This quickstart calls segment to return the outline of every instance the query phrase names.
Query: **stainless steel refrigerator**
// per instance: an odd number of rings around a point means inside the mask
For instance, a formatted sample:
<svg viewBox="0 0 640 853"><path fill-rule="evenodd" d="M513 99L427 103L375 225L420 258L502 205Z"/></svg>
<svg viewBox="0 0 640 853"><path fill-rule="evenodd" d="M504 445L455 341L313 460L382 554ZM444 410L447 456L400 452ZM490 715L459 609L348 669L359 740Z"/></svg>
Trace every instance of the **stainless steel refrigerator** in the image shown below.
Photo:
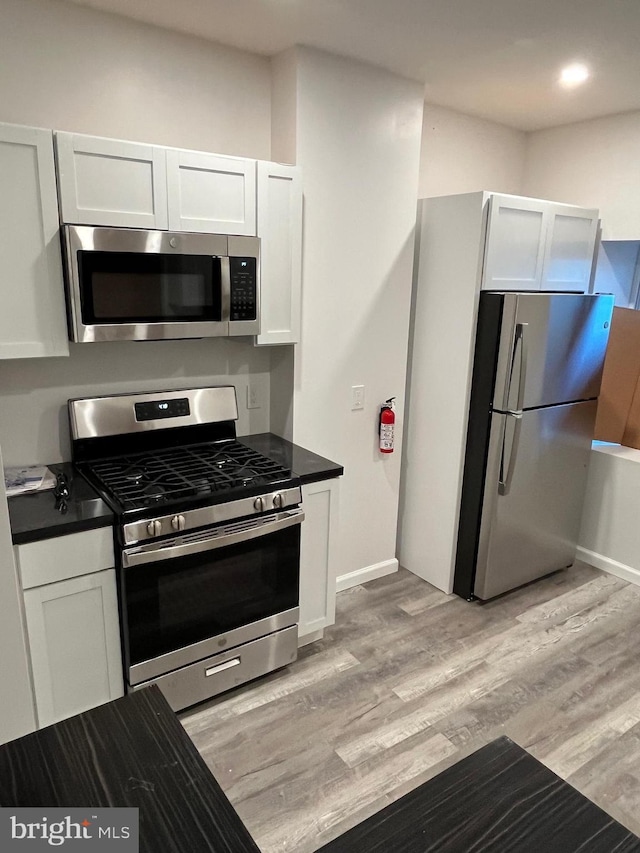
<svg viewBox="0 0 640 853"><path fill-rule="evenodd" d="M480 298L455 568L454 592L465 598L489 599L556 570L570 566L574 561L599 391L613 305L613 296L554 293L483 292Z"/></svg>

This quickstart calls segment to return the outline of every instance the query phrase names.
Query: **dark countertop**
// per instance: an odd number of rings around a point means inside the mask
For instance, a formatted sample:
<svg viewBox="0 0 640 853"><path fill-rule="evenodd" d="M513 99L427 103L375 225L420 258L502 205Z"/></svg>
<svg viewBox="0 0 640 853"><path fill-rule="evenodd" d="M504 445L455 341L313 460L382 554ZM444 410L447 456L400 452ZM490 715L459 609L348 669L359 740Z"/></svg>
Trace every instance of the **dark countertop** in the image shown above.
<svg viewBox="0 0 640 853"><path fill-rule="evenodd" d="M60 463L47 466L55 473L60 472L66 473L70 494L66 501L66 511L62 512L58 507L53 490L15 496L8 498L8 504L13 543L17 545L92 529L113 525L114 515L112 511L83 477L74 468L70 463Z"/></svg>
<svg viewBox="0 0 640 853"><path fill-rule="evenodd" d="M320 849L318 853L466 853L588 853L639 853L640 840L594 804L508 738L501 737L454 765Z"/></svg>
<svg viewBox="0 0 640 853"><path fill-rule="evenodd" d="M0 805L4 807L139 807L140 853L259 853L256 845L157 687L152 686L26 736L0 747Z"/></svg>
<svg viewBox="0 0 640 853"><path fill-rule="evenodd" d="M53 464L47 466L54 472L63 471L67 476L71 493L66 502L66 513L59 510L52 490L10 497L8 501L13 544L17 545L96 528L114 525L114 513L83 477L76 471L70 462ZM294 472L304 484L341 476L344 470L342 466L270 433L262 433L248 436L239 436L238 440Z"/></svg>
<svg viewBox="0 0 640 853"><path fill-rule="evenodd" d="M268 457L284 467L292 470L300 479L303 484L307 484L340 476L344 473L344 468L340 465L271 433L263 433L246 436L238 436L238 441Z"/></svg>

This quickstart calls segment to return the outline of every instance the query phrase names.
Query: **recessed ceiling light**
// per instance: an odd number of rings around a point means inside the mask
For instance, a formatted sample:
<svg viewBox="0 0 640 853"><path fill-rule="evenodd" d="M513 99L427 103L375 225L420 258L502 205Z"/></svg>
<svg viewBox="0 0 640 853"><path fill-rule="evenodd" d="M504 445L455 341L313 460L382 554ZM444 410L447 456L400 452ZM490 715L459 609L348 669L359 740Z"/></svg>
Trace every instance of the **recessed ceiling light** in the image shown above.
<svg viewBox="0 0 640 853"><path fill-rule="evenodd" d="M589 70L584 64L576 63L568 66L563 69L560 76L560 84L566 88L573 88L585 82L589 76Z"/></svg>

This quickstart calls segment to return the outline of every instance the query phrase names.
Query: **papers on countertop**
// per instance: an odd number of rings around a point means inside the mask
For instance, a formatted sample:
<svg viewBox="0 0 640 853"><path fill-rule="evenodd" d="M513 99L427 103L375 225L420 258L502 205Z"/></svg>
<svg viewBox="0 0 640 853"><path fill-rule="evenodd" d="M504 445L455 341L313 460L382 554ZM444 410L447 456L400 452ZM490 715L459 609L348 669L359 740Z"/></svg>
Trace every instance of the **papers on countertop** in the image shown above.
<svg viewBox="0 0 640 853"><path fill-rule="evenodd" d="M7 496L12 496L28 492L51 489L55 487L56 483L56 476L45 466L10 466L4 468L4 478Z"/></svg>

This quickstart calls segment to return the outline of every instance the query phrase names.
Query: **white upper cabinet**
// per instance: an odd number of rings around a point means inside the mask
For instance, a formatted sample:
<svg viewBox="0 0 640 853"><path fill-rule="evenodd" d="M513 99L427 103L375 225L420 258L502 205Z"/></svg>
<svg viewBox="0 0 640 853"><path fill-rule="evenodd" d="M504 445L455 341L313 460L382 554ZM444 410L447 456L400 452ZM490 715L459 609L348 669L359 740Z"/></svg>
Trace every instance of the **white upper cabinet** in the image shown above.
<svg viewBox="0 0 640 853"><path fill-rule="evenodd" d="M61 218L66 223L136 228L163 229L168 228L165 149L161 147L131 142L60 132L56 132Z"/></svg>
<svg viewBox="0 0 640 853"><path fill-rule="evenodd" d="M0 358L25 358L43 356L67 356L69 352L61 263L52 131L2 124L0 128L0 255L2 262L3 309L0 313Z"/></svg>
<svg viewBox="0 0 640 853"><path fill-rule="evenodd" d="M490 197L487 230L486 253L482 288L492 290L527 290L540 289L544 260L546 220L545 215L545 203L536 200L497 195Z"/></svg>
<svg viewBox="0 0 640 853"><path fill-rule="evenodd" d="M256 236L256 161L176 149L166 149L169 221L169 230Z"/></svg>
<svg viewBox="0 0 640 853"><path fill-rule="evenodd" d="M285 344L298 342L300 338L301 305L302 245L302 185L300 171L297 167L259 161L257 172L257 236L261 238L261 276L262 292L261 315L261 332L255 341L259 344Z"/></svg>
<svg viewBox="0 0 640 853"><path fill-rule="evenodd" d="M541 200L493 194L490 198L487 227L485 259L482 290L530 290L587 292L589 285L598 225L598 211Z"/></svg>
<svg viewBox="0 0 640 853"><path fill-rule="evenodd" d="M552 290L586 292L589 286L594 255L598 223L598 210L568 208L563 205L549 203L546 249L541 290Z"/></svg>

